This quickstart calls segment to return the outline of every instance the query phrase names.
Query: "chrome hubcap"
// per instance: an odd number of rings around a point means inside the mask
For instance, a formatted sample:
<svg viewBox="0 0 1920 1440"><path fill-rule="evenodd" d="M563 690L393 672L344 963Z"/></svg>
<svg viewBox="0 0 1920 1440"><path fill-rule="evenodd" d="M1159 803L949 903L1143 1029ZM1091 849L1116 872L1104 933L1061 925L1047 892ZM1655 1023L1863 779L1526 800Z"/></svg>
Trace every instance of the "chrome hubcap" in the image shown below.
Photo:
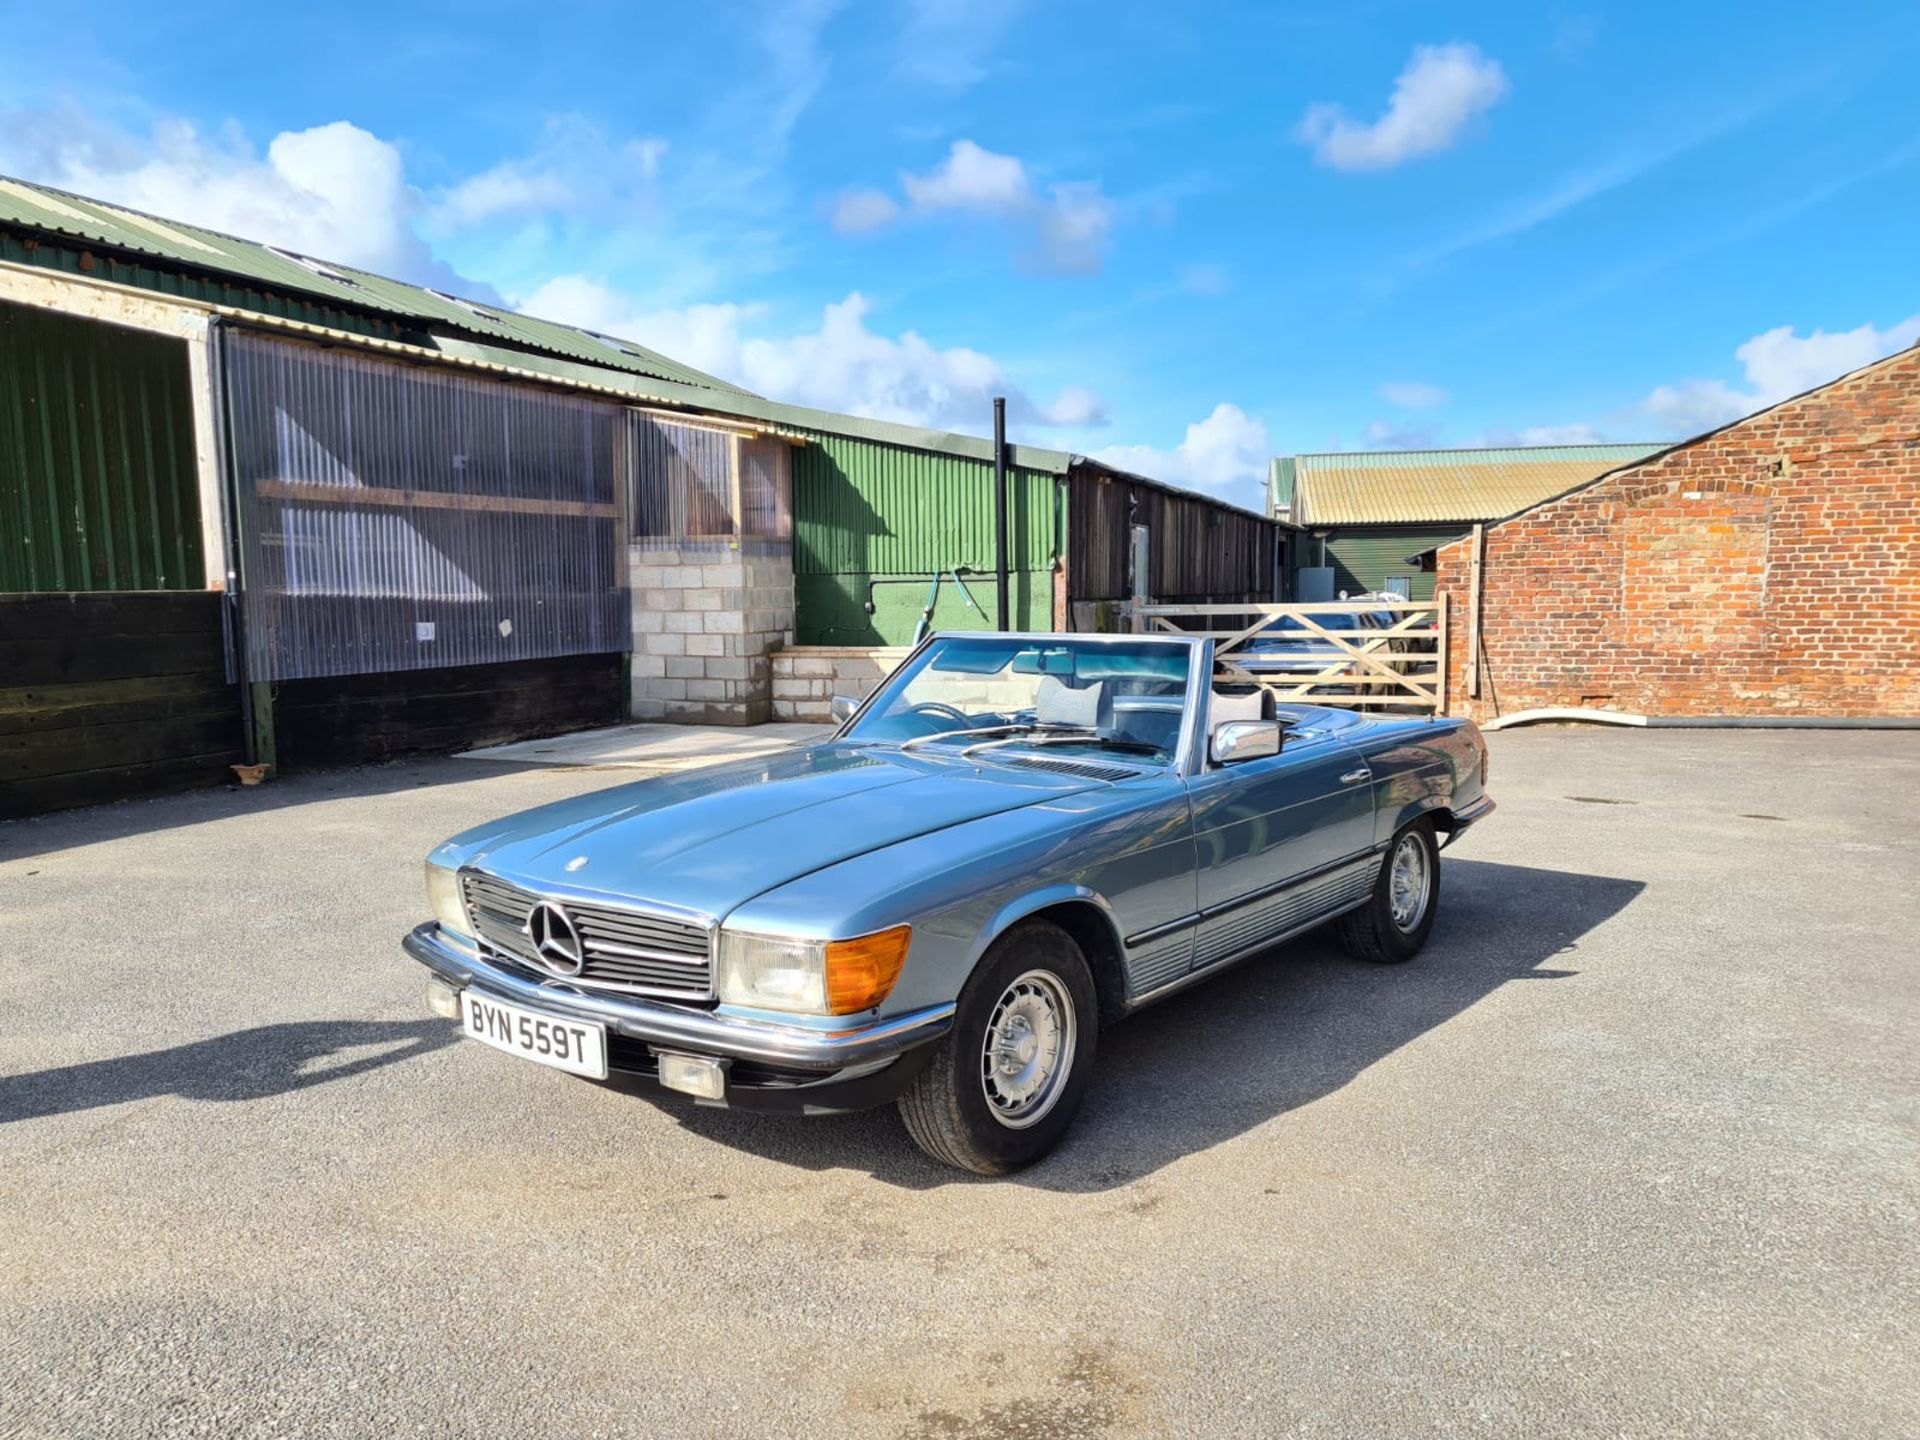
<svg viewBox="0 0 1920 1440"><path fill-rule="evenodd" d="M1072 1067L1076 1038L1076 1023L1071 999L1062 981L1049 972L1035 969L1016 978L996 1002L987 1026L981 1056L982 1087L992 1115L1007 1128L1024 1128L1038 1122L1056 1103Z"/></svg>
<svg viewBox="0 0 1920 1440"><path fill-rule="evenodd" d="M1405 934L1418 927L1426 912L1429 896L1429 866L1426 850L1417 836L1410 834L1402 838L1394 851L1390 874L1390 904L1393 923Z"/></svg>

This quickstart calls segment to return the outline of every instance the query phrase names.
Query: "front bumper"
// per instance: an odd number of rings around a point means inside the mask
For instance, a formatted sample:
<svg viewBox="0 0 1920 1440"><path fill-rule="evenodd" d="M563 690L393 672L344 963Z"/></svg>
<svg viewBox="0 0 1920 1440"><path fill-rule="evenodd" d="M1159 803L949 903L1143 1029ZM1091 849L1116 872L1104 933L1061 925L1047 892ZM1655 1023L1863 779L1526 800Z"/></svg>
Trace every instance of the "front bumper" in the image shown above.
<svg viewBox="0 0 1920 1440"><path fill-rule="evenodd" d="M559 981L539 982L492 963L470 946L447 939L434 921L417 926L403 941L403 950L455 989L472 987L499 998L553 1014L603 1024L609 1032L609 1086L670 1095L657 1081L656 1051L730 1060L726 1104L746 1108L829 1113L864 1108L894 1099L925 1063L931 1043L942 1037L953 1023L953 1004L930 1007L880 1021L834 1029L774 1023L632 997L590 993Z"/></svg>

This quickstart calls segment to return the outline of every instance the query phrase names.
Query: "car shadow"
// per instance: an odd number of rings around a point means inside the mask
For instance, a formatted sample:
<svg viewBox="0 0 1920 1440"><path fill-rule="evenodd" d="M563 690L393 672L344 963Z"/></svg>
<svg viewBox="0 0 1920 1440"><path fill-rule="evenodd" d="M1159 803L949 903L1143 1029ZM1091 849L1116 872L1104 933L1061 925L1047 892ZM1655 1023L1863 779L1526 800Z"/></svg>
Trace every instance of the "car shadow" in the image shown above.
<svg viewBox="0 0 1920 1440"><path fill-rule="evenodd" d="M1451 858L1443 866L1443 902L1426 951L1406 966L1373 966L1347 958L1328 927L1259 955L1105 1031L1088 1101L1058 1151L1028 1170L999 1181L1065 1192L1100 1192L1131 1183L1339 1090L1353 1078L1512 981L1577 981L1579 941L1625 908L1645 889L1645 881ZM975 1180L929 1161L913 1146L891 1107L855 1115L800 1120L713 1109L674 1109L681 1124L709 1139L804 1169L863 1169L882 1182L919 1190Z"/></svg>
<svg viewBox="0 0 1920 1440"><path fill-rule="evenodd" d="M440 1019L412 1021L318 1021L265 1025L166 1049L0 1077L0 1124L170 1095L195 1101L256 1101L352 1076L434 1051L459 1039L458 1030ZM374 1054L347 1055L371 1046L382 1047Z"/></svg>

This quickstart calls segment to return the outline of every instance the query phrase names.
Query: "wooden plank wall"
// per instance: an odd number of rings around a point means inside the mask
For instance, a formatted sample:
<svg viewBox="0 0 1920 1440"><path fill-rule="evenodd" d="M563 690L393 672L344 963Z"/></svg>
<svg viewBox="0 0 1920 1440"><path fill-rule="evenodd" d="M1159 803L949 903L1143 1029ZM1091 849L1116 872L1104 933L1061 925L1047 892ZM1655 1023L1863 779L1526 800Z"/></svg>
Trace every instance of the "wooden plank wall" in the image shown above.
<svg viewBox="0 0 1920 1440"><path fill-rule="evenodd" d="M220 595L210 592L131 591L107 593L0 594L0 819L231 780L230 766L242 759L238 690L226 681Z"/></svg>
<svg viewBox="0 0 1920 1440"><path fill-rule="evenodd" d="M625 717L620 653L277 682L273 688L277 762L282 770L371 763L413 754L449 751L620 723Z"/></svg>

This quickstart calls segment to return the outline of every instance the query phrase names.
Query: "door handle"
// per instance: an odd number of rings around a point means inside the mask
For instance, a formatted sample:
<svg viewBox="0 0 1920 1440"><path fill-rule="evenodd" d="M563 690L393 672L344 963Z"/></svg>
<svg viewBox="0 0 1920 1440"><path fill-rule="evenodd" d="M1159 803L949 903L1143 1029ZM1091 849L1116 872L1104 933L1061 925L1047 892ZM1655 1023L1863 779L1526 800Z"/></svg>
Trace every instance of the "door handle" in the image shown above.
<svg viewBox="0 0 1920 1440"><path fill-rule="evenodd" d="M1370 769L1362 768L1344 773L1339 777L1341 784L1352 784L1370 779Z"/></svg>

